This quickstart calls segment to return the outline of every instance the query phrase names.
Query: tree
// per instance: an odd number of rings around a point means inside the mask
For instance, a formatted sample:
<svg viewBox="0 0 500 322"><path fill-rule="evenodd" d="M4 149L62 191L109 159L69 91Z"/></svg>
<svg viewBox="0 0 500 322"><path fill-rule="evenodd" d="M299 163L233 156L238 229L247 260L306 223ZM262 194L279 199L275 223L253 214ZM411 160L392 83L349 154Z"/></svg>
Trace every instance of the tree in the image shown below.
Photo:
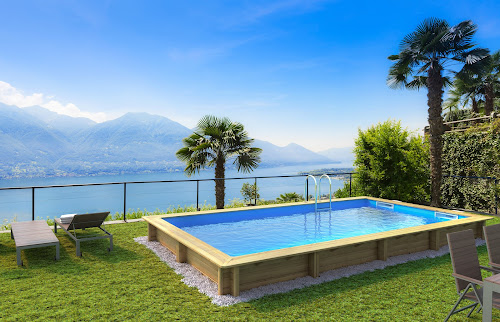
<svg viewBox="0 0 500 322"><path fill-rule="evenodd" d="M463 77L456 77L453 82L452 87L448 93L449 97L445 103L445 108L449 109L449 113L460 108L467 108L470 106L474 114L480 114L479 105L483 103L483 97L484 97L481 84L479 82L472 79L466 79Z"/></svg>
<svg viewBox="0 0 500 322"><path fill-rule="evenodd" d="M177 158L187 164L184 170L189 177L202 169L215 166L215 188L216 206L218 210L224 208L225 188L225 162L234 159L233 163L236 167L238 171L246 172L250 172L255 169L260 161L260 154L262 151L260 148L252 147L253 139L249 138L242 124L237 122L233 122L227 118L220 118L210 115L206 115L200 119L195 129L193 134L183 139L184 147L178 150L176 153Z"/></svg>
<svg viewBox="0 0 500 322"><path fill-rule="evenodd" d="M428 195L428 174L429 169L428 148L421 137L413 135L407 130L402 128L400 122L388 121L372 126L365 131L359 130L354 149L355 157L354 164L356 168L356 194L406 201L424 201Z"/></svg>
<svg viewBox="0 0 500 322"><path fill-rule="evenodd" d="M449 91L450 97L447 101L447 106L457 105L461 102L465 105L472 102L472 109L475 113L479 113L478 103L482 103L484 107L484 115L490 115L494 110L494 103L500 89L500 51L497 52L476 63L473 68L465 69L456 74L453 84L453 89Z"/></svg>
<svg viewBox="0 0 500 322"><path fill-rule="evenodd" d="M484 94L484 109L485 115L490 115L494 110L494 102L500 86L500 51L497 52L488 57L477 64L477 67L470 70L465 70L464 72L457 74L457 78L464 80L468 84L472 85L476 84L477 90Z"/></svg>
<svg viewBox="0 0 500 322"><path fill-rule="evenodd" d="M256 183L252 184L248 183L244 182L240 191L245 201L251 202L252 200L256 200L260 198L260 195L258 191L258 187L257 187Z"/></svg>
<svg viewBox="0 0 500 322"><path fill-rule="evenodd" d="M400 45L400 50L399 54L387 57L395 62L390 68L387 83L392 88L419 89L423 87L427 88L430 153L431 205L436 207L441 205L442 155L442 136L443 132L442 105L443 88L450 83L449 76L453 71L448 67L460 65L462 69L467 68L488 56L488 49L475 48L472 40L477 28L470 20L464 21L452 27L444 20L433 18L424 20L415 31L405 36Z"/></svg>

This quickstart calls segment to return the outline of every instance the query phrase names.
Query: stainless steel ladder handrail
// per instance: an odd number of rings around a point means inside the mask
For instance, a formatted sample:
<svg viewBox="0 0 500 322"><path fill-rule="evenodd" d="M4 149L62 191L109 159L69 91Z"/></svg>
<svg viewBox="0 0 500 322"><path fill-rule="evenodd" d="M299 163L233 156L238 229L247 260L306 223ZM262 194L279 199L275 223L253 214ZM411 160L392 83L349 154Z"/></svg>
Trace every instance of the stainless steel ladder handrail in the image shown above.
<svg viewBox="0 0 500 322"><path fill-rule="evenodd" d="M313 175L307 175L305 182L304 194L306 201L308 197L307 195L308 183L308 178L310 177L314 180L315 188L315 212L317 211L318 193L317 187L318 187L316 179Z"/></svg>
<svg viewBox="0 0 500 322"><path fill-rule="evenodd" d="M332 185L331 178L326 174L324 174L320 177L319 182L319 198L321 198L321 181L325 176L329 181L329 208L331 211L332 197Z"/></svg>

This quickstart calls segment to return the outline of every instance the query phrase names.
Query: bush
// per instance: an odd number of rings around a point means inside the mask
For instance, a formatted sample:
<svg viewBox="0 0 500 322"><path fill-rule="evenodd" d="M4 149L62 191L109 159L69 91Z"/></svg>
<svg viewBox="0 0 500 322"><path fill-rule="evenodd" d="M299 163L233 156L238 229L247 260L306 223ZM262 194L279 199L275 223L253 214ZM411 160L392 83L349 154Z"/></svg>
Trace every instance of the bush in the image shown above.
<svg viewBox="0 0 500 322"><path fill-rule="evenodd" d="M304 197L295 192L287 192L289 193L280 194L280 195L277 199L276 197L276 201L280 203L284 203L295 202L304 201Z"/></svg>
<svg viewBox="0 0 500 322"><path fill-rule="evenodd" d="M490 124L484 124L478 125L469 129L465 132L456 132L446 133L443 137L443 174L454 176L479 177L493 177L500 178L500 120L496 120ZM444 177L442 187L442 201L444 205L451 207L470 209L480 211L493 212L495 207L495 188L494 179L469 179L450 177ZM498 186L496 193L499 194Z"/></svg>
<svg viewBox="0 0 500 322"><path fill-rule="evenodd" d="M426 203L429 199L429 151L428 146L422 137L411 133L406 129L402 128L400 122L388 121L372 126L365 131L359 130L358 137L355 142L355 159L356 175L353 181L353 195L363 195L411 202ZM349 190L348 184L342 191L337 191L336 196L345 194L345 190Z"/></svg>

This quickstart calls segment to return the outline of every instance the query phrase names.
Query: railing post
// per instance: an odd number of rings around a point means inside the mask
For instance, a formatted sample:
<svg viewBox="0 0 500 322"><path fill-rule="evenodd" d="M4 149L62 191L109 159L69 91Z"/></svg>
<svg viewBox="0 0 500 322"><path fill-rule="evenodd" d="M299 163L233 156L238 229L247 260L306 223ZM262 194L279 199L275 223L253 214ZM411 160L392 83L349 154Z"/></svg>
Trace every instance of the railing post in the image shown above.
<svg viewBox="0 0 500 322"><path fill-rule="evenodd" d="M196 200L196 210L199 211L200 211L199 204L199 180L195 181L197 182Z"/></svg>
<svg viewBox="0 0 500 322"><path fill-rule="evenodd" d="M254 193L256 194L254 194L255 200L255 206L257 206L257 177L255 177L254 187L255 189Z"/></svg>
<svg viewBox="0 0 500 322"><path fill-rule="evenodd" d="M124 182L124 194L123 201L124 199L123 210L123 220L126 221L126 182Z"/></svg>
<svg viewBox="0 0 500 322"><path fill-rule="evenodd" d="M309 197L309 189L308 180L308 176L306 179L306 201L307 201L309 200L308 195Z"/></svg>
<svg viewBox="0 0 500 322"><path fill-rule="evenodd" d="M352 195L352 173L349 173L349 197L353 196Z"/></svg>
<svg viewBox="0 0 500 322"><path fill-rule="evenodd" d="M36 220L35 219L35 187L32 187L32 221Z"/></svg>

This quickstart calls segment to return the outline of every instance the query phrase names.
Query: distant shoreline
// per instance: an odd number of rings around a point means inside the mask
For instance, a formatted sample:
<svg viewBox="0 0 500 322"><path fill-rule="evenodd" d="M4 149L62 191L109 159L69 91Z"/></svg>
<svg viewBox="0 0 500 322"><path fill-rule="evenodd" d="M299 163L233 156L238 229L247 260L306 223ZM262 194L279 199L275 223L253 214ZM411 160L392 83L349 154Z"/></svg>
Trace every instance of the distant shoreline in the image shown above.
<svg viewBox="0 0 500 322"><path fill-rule="evenodd" d="M142 174L155 174L178 173L182 173L184 169L182 166L173 168L161 170L144 170L134 171L133 169L127 170L103 171L91 173L82 173L68 172L52 174L40 173L29 173L18 175L0 174L0 180L36 179L43 178L74 178L87 177L112 176ZM318 163L300 163L298 164L268 164L260 165L259 168L262 169L283 167L296 166L312 166ZM317 170L298 172L297 174L303 175L306 174L312 174L316 171L315 175L319 175L323 174L325 169L319 169ZM347 170L354 170L350 168L328 168L329 173L335 173ZM214 169L210 168L201 170L201 172L212 171ZM230 165L226 170L235 170L234 166ZM330 162L330 164L342 164L342 162L338 161L336 162ZM324 165L324 163L320 163L317 165Z"/></svg>

